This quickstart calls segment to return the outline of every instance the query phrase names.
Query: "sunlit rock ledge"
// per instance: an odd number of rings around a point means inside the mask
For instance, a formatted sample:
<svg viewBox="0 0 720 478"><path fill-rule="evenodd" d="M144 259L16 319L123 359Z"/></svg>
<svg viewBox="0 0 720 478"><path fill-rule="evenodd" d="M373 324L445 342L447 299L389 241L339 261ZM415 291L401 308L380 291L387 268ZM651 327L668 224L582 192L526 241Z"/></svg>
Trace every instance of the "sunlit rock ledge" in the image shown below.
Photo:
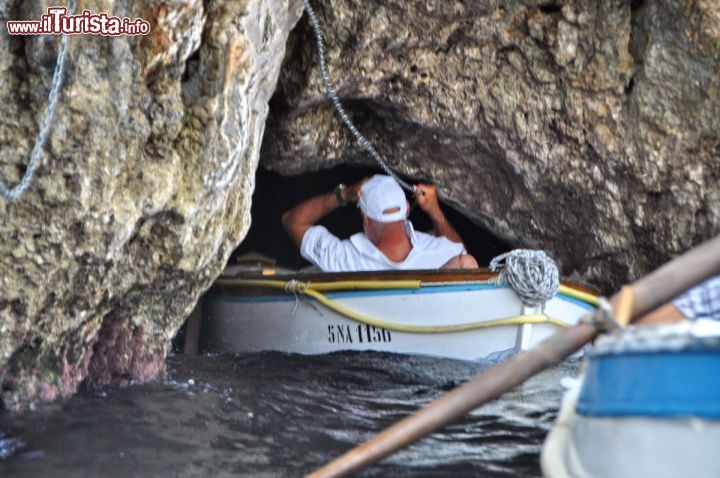
<svg viewBox="0 0 720 478"><path fill-rule="evenodd" d="M13 204L0 198L0 393L7 409L69 396L84 382L93 386L151 379L163 370L167 343L248 231L255 172L259 165L289 175L345 164L369 167L372 161L354 144L325 98L310 28L299 1L79 1L83 9L150 21L153 30L149 36L112 38L78 34L70 39L63 87L41 164L27 193ZM720 6L715 2L479 1L473 2L397 1L355 2L330 0L314 2L328 45L329 66L341 98L357 124L397 172L409 178L435 181L445 201L514 246L547 249L556 259L563 273L583 278L609 291L720 231ZM11 36L3 27L0 61L0 180L13 186L23 176L50 91L60 38L52 36ZM0 21L40 19L52 1L0 0Z"/></svg>
<svg viewBox="0 0 720 478"><path fill-rule="evenodd" d="M201 294L209 286L249 228L250 201L270 98L275 88L289 33L302 13L301 3L276 0L237 2L189 0L134 2L80 1L80 8L120 17L143 18L153 25L149 36L130 37L73 36L69 41L64 82L42 163L28 192L13 204L0 198L0 383L3 407L13 409L38 400L51 400L72 395L83 381L90 385L119 384L152 378L163 370L168 343ZM8 36L6 29L0 36L0 111L0 177L7 184L16 185L24 172L50 90L60 36ZM55 1L0 0L0 16L4 30L5 20L38 20Z"/></svg>

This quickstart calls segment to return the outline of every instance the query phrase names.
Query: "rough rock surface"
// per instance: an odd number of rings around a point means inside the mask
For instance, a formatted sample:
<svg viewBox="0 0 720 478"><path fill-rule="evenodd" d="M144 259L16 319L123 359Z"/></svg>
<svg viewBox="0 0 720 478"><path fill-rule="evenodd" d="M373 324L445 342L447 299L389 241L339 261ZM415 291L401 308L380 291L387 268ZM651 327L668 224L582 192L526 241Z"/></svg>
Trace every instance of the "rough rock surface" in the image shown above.
<svg viewBox="0 0 720 478"><path fill-rule="evenodd" d="M328 0L314 3L327 40L329 68L342 101L356 123L396 172L410 178L434 179L448 202L513 245L546 249L558 260L565 275L576 273L608 290L637 277L720 230L720 3L713 0L607 1L428 1L380 0L374 1ZM309 24L304 18L291 38L276 97L272 100L261 165L286 175L342 164L373 164L344 129L324 95Z"/></svg>
<svg viewBox="0 0 720 478"><path fill-rule="evenodd" d="M302 4L291 0L177 0L136 2L97 0L79 0L77 8L133 19L142 18L152 23L151 35L134 37L73 36L69 42L64 83L41 164L27 193L14 203L0 198L0 394L5 408L71 395L84 379L90 384L114 384L153 377L162 371L169 341L203 291L209 286L249 227L250 201L270 97L275 88L288 35L302 13ZM55 1L0 0L0 51L0 180L12 187L24 173L50 91L60 36L8 36L6 20L38 20Z"/></svg>

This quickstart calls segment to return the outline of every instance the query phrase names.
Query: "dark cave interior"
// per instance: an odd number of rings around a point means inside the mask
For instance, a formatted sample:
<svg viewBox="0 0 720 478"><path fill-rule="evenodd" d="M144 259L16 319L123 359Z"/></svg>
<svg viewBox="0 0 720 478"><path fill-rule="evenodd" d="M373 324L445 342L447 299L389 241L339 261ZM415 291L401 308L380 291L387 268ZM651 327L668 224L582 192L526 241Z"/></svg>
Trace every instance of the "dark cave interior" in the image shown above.
<svg viewBox="0 0 720 478"><path fill-rule="evenodd" d="M332 169L307 173L296 176L285 176L267 170L260 166L256 174L256 185L252 200L251 214L252 222L247 236L234 252L228 263L233 264L238 256L252 252L258 253L276 260L278 266L293 269L298 269L310 265L301 256L281 225L281 217L284 212L304 200L318 194L332 190L339 183L352 184L366 176L382 173L379 169L356 168L348 166L340 166ZM482 227L474 223L448 205L441 204L448 219L462 237L469 253L475 256L480 266L487 266L492 258L512 249L510 245ZM339 237L344 238L362 230L360 216L352 205L335 211L324 218L320 222ZM411 207L410 219L417 230L428 231L433 229L429 219L418 207ZM401 178L411 183L407 178Z"/></svg>

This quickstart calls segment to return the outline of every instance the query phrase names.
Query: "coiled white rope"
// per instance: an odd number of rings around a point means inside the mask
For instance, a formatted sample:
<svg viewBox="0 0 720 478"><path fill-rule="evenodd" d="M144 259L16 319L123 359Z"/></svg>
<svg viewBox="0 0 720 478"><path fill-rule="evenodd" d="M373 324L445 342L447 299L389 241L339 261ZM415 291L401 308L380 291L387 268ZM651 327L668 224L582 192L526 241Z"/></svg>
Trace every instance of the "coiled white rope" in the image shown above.
<svg viewBox="0 0 720 478"><path fill-rule="evenodd" d="M524 304L530 307L535 307L544 303L556 295L560 286L559 274L557 266L551 257L541 250L517 249L493 258L489 267L493 271L503 267L498 276L498 282L507 284L514 290ZM504 265L500 263L505 261Z"/></svg>
<svg viewBox="0 0 720 478"><path fill-rule="evenodd" d="M39 161L40 153L45 143L50 130L50 124L55 111L61 85L62 85L64 66L67 48L67 44L69 35L63 35L58 53L57 61L53 76L53 81L45 111L43 121L30 155L30 160L22 179L15 187L11 189L0 180L0 195L12 202L18 199L28 188L31 182ZM75 0L72 0L68 6L68 14L73 14L75 7Z"/></svg>
<svg viewBox="0 0 720 478"><path fill-rule="evenodd" d="M379 153L361 133L353 123L342 105L339 99L332 80L328 71L326 59L326 47L322 32L320 28L319 22L309 0L304 0L305 9L312 25L317 47L318 60L328 98L330 99L342 121L355 139L358 145L372 157L388 175L395 179L405 190L412 192L413 187L399 178L387 165Z"/></svg>

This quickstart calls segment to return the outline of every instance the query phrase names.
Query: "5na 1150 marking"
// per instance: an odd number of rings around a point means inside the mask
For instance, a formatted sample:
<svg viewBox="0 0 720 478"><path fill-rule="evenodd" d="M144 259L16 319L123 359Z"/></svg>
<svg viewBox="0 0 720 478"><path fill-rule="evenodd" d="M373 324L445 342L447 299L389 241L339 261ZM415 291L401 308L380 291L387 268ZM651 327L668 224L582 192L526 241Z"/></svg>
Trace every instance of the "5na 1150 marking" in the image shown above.
<svg viewBox="0 0 720 478"><path fill-rule="evenodd" d="M328 327L328 339L329 343L369 343L392 342L391 332L386 329L364 324L353 325L339 324L330 324Z"/></svg>

